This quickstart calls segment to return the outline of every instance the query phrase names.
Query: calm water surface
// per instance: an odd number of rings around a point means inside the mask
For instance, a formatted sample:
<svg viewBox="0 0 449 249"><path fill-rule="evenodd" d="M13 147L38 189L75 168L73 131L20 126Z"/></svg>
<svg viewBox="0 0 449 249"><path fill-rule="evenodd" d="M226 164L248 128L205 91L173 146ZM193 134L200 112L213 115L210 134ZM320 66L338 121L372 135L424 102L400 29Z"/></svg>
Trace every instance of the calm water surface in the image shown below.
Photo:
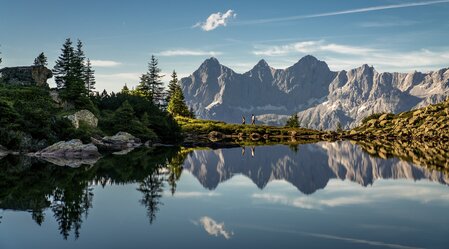
<svg viewBox="0 0 449 249"><path fill-rule="evenodd" d="M370 156L359 147L348 142L307 144L291 147L281 145L211 150L164 149L152 151L135 151L125 156L111 156L101 159L94 165L75 168L63 167L26 158L3 158L0 163L0 249L23 248L255 248L449 248L449 177L443 173L393 158L383 159Z"/></svg>

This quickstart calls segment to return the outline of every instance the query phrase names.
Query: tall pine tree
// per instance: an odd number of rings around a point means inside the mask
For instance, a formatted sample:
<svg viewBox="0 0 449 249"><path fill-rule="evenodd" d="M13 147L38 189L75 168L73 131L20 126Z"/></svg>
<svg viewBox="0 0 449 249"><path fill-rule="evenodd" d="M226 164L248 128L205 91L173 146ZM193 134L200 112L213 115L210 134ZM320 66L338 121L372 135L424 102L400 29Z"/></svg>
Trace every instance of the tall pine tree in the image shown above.
<svg viewBox="0 0 449 249"><path fill-rule="evenodd" d="M66 86L69 75L72 74L72 68L71 68L75 54L71 39L67 38L61 50L62 52L55 63L54 67L53 72L55 79L56 84L58 89L64 89Z"/></svg>
<svg viewBox="0 0 449 249"><path fill-rule="evenodd" d="M47 60L47 58L43 52L42 52L38 55L39 56L35 58L34 62L34 66L46 66L48 65Z"/></svg>
<svg viewBox="0 0 449 249"><path fill-rule="evenodd" d="M150 61L148 64L148 72L142 75L140 81L139 85L137 89L141 94L151 100L156 104L161 106L164 99L164 92L163 83L160 79L164 76L160 74L161 70L158 66L158 61L153 54Z"/></svg>
<svg viewBox="0 0 449 249"><path fill-rule="evenodd" d="M178 81L177 74L175 70L174 69L171 75L171 80L169 81L167 93L166 102L169 103L171 98L173 95L178 85Z"/></svg>
<svg viewBox="0 0 449 249"><path fill-rule="evenodd" d="M61 97L74 102L78 101L81 97L86 95L86 90L84 78L84 70L85 72L84 59L85 57L82 48L82 42L78 40L76 51L72 45L72 41L68 38L63 45L62 52L57 61L53 70L55 76L55 80L58 88L61 89Z"/></svg>
<svg viewBox="0 0 449 249"><path fill-rule="evenodd" d="M95 89L95 85L96 83L94 75L95 71L95 70L92 69L92 65L91 64L90 59L87 59L85 67L84 76L85 86L87 90L88 94L92 94Z"/></svg>

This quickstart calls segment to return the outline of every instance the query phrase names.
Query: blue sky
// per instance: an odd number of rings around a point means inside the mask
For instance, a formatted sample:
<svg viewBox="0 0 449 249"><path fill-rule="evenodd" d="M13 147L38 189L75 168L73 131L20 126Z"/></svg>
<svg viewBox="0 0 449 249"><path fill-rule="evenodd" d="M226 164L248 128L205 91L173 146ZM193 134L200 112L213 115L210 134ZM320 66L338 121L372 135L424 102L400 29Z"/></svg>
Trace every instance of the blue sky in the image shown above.
<svg viewBox="0 0 449 249"><path fill-rule="evenodd" d="M286 68L308 53L326 61L333 70L351 69L365 63L373 66L379 71L429 71L449 66L449 1L409 0L381 0L371 1L351 0L305 1L213 1L209 0L195 1L140 1L86 0L70 1L42 0L38 1L2 0L0 11L0 49L3 59L2 66L14 66L31 64L36 56L42 51L49 57L49 66L52 68L66 37L84 41L86 55L94 62L98 88L118 91L126 82L130 87L137 84L139 75L146 71L146 65L152 53L159 59L161 69L168 75L174 68L182 76L190 75L207 57L215 56L223 64L241 73L251 69L260 59L264 59L274 68Z"/></svg>

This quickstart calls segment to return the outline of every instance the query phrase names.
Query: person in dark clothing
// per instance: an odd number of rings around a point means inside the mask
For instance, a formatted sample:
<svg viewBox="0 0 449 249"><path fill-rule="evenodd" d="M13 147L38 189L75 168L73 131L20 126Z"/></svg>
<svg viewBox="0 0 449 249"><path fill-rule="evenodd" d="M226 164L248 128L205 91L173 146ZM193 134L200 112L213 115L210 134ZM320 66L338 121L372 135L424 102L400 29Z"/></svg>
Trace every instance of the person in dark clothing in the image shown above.
<svg viewBox="0 0 449 249"><path fill-rule="evenodd" d="M242 115L242 125L245 125L246 121L245 117Z"/></svg>
<svg viewBox="0 0 449 249"><path fill-rule="evenodd" d="M254 114L252 114L251 119L251 124L254 125L255 125L255 123L256 119Z"/></svg>

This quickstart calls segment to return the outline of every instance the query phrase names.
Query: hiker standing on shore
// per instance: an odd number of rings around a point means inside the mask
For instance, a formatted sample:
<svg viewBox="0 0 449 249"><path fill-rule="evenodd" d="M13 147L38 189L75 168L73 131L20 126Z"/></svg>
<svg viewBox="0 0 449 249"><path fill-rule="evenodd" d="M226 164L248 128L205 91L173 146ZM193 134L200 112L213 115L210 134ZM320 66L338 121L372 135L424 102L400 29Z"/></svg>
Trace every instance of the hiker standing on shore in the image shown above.
<svg viewBox="0 0 449 249"><path fill-rule="evenodd" d="M242 125L245 125L246 121L245 117L242 115Z"/></svg>
<svg viewBox="0 0 449 249"><path fill-rule="evenodd" d="M255 125L255 123L256 119L254 114L252 114L251 119L251 124L254 125Z"/></svg>

